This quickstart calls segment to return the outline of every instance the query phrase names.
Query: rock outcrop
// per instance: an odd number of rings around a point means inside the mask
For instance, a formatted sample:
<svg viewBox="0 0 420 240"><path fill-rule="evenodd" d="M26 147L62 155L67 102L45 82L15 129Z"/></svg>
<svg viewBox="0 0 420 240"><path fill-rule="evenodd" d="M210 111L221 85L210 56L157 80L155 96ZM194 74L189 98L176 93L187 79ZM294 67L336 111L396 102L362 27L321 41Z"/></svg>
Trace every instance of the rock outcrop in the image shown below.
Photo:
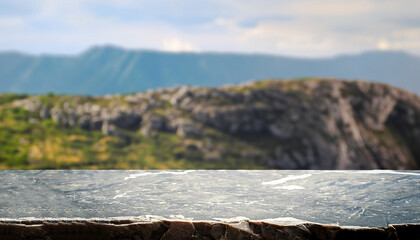
<svg viewBox="0 0 420 240"><path fill-rule="evenodd" d="M221 160L231 149L224 149L221 136L228 136L235 141L245 142L253 147L252 149L235 149L232 155L238 158L247 157L263 166L285 169L420 169L420 97L410 92L383 84L360 81L344 81L332 79L302 79L289 81L269 80L216 88L178 87L122 96L116 95L101 97L58 96L61 102L43 103L38 96L15 101L14 105L39 114L39 118L46 119L51 118L60 125L71 127L79 127L86 130L102 130L104 134L120 137L130 142L124 131L138 131L149 138L155 133L164 132L177 135L184 139L191 139L200 142L198 150L205 156L214 156Z"/></svg>

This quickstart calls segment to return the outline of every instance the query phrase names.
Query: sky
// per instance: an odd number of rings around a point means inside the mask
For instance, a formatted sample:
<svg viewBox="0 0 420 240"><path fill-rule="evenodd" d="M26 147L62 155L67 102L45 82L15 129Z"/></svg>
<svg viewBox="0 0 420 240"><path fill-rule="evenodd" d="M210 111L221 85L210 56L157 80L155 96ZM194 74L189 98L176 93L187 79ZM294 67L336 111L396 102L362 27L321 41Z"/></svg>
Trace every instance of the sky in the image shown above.
<svg viewBox="0 0 420 240"><path fill-rule="evenodd" d="M303 57L326 57L344 54L357 54L365 51L380 50L404 51L420 57L420 0L295 0L291 1L277 0L184 0L180 1L174 0L39 0L0 0L0 51L17 51L34 54L77 54L93 46L102 45L113 45L129 49L148 49L173 52L221 52L256 53Z"/></svg>

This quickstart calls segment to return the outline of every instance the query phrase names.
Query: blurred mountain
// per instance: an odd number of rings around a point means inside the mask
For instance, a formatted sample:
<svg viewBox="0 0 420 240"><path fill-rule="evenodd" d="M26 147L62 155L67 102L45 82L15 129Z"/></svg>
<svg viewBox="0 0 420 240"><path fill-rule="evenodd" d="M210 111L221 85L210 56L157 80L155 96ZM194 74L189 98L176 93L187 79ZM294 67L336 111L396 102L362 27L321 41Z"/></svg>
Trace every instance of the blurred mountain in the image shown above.
<svg viewBox="0 0 420 240"><path fill-rule="evenodd" d="M221 53L170 53L162 52L125 50L117 47L105 46L92 48L80 55L68 56L59 56L47 55L35 56L12 52L6 52L0 53L0 92L29 93L45 93L52 92L56 93L97 95L119 93L129 93L147 90L180 85L205 86L219 86L229 84L235 84L251 80L273 78L330 77L335 77L343 79L361 79L382 82L403 88L420 94L420 58L401 52L369 52L358 55L339 56L334 58L314 59L295 58L264 55L253 55Z"/></svg>
<svg viewBox="0 0 420 240"><path fill-rule="evenodd" d="M384 84L361 81L348 81L333 79L298 79L289 81L271 80L258 81L239 85L214 88L196 87L176 87L125 95L90 96L49 94L32 96L11 94L0 95L0 168L180 168L319 169L420 169L420 97L410 92Z"/></svg>

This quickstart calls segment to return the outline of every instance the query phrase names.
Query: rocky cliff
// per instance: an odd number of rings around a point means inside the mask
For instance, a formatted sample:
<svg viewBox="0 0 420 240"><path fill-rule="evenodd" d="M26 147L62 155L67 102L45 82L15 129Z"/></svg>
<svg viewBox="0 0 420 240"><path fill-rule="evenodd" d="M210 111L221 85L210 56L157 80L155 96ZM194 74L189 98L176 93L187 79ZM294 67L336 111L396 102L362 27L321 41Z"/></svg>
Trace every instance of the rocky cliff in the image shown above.
<svg viewBox="0 0 420 240"><path fill-rule="evenodd" d="M35 126L53 120L62 131L76 130L97 138L87 143L96 146L99 142L106 146L110 141L120 141L117 154L124 155L125 167L145 168L138 159L166 157L173 165L157 165L150 168L172 167L237 168L322 169L420 169L420 97L410 92L383 84L360 81L345 81L333 79L297 79L293 80L267 80L217 88L179 87L126 95L112 95L100 97L67 96L63 95L25 96L2 105L3 110L7 108L23 109L28 113L24 119ZM39 147L33 147L34 141L30 141L24 164L33 164L47 159L48 155ZM74 139L62 138L61 145L63 149L74 148L73 153L80 148L71 144ZM84 151L76 165L70 167L86 167L86 155ZM151 144L158 148L155 152L144 150L144 144ZM94 159L99 150L90 149L90 156ZM106 135L109 142L100 142ZM167 150L168 155L158 155ZM105 160L113 158L111 153ZM45 134L44 143L48 140ZM185 165L176 165L181 162Z"/></svg>

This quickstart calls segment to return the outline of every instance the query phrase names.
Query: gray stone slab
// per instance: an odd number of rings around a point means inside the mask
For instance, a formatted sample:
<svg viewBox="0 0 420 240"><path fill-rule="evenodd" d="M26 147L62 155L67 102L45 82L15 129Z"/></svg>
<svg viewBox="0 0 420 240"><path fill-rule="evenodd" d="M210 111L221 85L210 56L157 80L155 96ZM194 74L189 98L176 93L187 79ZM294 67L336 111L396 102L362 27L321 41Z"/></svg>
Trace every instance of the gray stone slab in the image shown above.
<svg viewBox="0 0 420 240"><path fill-rule="evenodd" d="M154 215L166 218L183 218L196 221L201 220L211 221L236 217L243 217L253 220L284 218L294 218L324 224L337 224L341 226L356 226L385 227L389 224L420 224L420 171L269 171L221 170L217 171L203 170L171 171L95 171L65 170L55 171L43 170L41 171L0 171L0 220L15 219L87 218L103 219L115 217L124 217Z"/></svg>

